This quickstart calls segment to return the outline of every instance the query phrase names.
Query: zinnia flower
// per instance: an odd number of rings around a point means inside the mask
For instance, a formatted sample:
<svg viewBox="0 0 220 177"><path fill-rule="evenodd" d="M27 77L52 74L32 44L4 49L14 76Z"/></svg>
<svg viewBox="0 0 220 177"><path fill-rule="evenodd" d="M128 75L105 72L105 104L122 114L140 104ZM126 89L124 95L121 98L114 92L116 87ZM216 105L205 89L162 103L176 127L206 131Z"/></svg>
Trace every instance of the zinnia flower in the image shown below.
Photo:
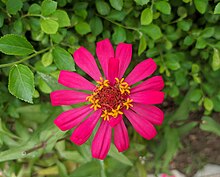
<svg viewBox="0 0 220 177"><path fill-rule="evenodd" d="M127 129L124 123L123 116L127 118L139 134L146 139L149 140L156 136L156 131L153 124L158 125L162 123L164 117L162 111L153 104L162 104L164 97L164 93L160 91L164 86L163 80L161 76L155 76L149 79L141 81L149 76L155 71L157 66L153 59L147 59L139 63L130 73L126 78L122 78L131 60L132 54L132 44L121 43L117 46L115 54L113 47L108 39L97 42L96 53L104 74L102 75L92 54L82 46L74 52L73 56L76 64L96 82L96 86L75 72L61 70L59 77L58 82L67 87L71 88L71 90L58 90L51 93L51 101L53 106L68 105L76 104L84 102L88 103L83 106L66 111L62 113L55 119L54 123L63 131L69 130L76 127L71 136L71 141L77 145L81 145L87 141L91 135L97 123L101 122L92 142L91 149L93 158L104 159L109 151L112 137L112 129L114 132L114 143L119 152L125 151L129 146L129 138Z"/></svg>

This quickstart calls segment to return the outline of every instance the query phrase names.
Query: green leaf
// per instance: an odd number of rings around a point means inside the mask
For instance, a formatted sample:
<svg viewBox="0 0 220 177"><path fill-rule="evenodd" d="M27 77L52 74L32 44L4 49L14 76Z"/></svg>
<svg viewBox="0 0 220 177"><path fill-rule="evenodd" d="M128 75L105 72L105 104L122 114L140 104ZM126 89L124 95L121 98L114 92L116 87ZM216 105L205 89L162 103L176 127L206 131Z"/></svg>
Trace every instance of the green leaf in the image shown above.
<svg viewBox="0 0 220 177"><path fill-rule="evenodd" d="M176 70L180 68L180 65L178 61L173 58L169 58L166 60L166 64L168 68L172 70Z"/></svg>
<svg viewBox="0 0 220 177"><path fill-rule="evenodd" d="M186 36L183 42L183 44L189 46L193 44L194 40L191 36Z"/></svg>
<svg viewBox="0 0 220 177"><path fill-rule="evenodd" d="M193 85L188 91L183 100L181 101L180 105L176 111L174 112L169 120L169 122L172 122L176 120L186 120L189 116L190 106L191 106L190 102L189 98L190 100L190 96L192 92L195 88L195 85Z"/></svg>
<svg viewBox="0 0 220 177"><path fill-rule="evenodd" d="M220 61L219 50L215 48L214 48L212 60L212 64L211 64L213 71L217 71L220 67Z"/></svg>
<svg viewBox="0 0 220 177"><path fill-rule="evenodd" d="M204 49L206 47L207 43L207 42L204 38L200 37L198 38L197 39L197 40L195 48L198 49Z"/></svg>
<svg viewBox="0 0 220 177"><path fill-rule="evenodd" d="M215 14L220 14L220 2L215 6L214 13Z"/></svg>
<svg viewBox="0 0 220 177"><path fill-rule="evenodd" d="M157 40L161 38L162 37L162 33L160 28L158 28L160 27L154 24L149 24L151 25L143 26L142 26L140 30L144 33L146 34L154 40Z"/></svg>
<svg viewBox="0 0 220 177"><path fill-rule="evenodd" d="M198 125L198 122L189 122L191 123L183 124L179 129L178 127L178 132L181 136L186 135L196 126Z"/></svg>
<svg viewBox="0 0 220 177"><path fill-rule="evenodd" d="M204 29L200 35L201 37L205 38L209 38L213 36L215 32L215 28L213 27L208 27Z"/></svg>
<svg viewBox="0 0 220 177"><path fill-rule="evenodd" d="M81 35L84 35L89 33L90 31L91 33L91 29L88 23L84 22L79 22L75 27L76 32Z"/></svg>
<svg viewBox="0 0 220 177"><path fill-rule="evenodd" d="M150 0L133 0L135 1L137 5L141 5L142 6L148 4Z"/></svg>
<svg viewBox="0 0 220 177"><path fill-rule="evenodd" d="M68 173L65 165L63 165L65 164L59 161L56 162L59 172L59 176L60 175L63 177L68 177Z"/></svg>
<svg viewBox="0 0 220 177"><path fill-rule="evenodd" d="M194 3L197 10L202 14L204 14L205 13L208 6L208 0L194 0Z"/></svg>
<svg viewBox="0 0 220 177"><path fill-rule="evenodd" d="M64 49L60 47L55 47L52 52L54 61L57 67L61 70L66 70L75 71L75 65L73 59L73 58L69 52L68 52Z"/></svg>
<svg viewBox="0 0 220 177"><path fill-rule="evenodd" d="M153 12L151 8L147 8L143 10L141 14L141 25L148 25L152 22L153 18Z"/></svg>
<svg viewBox="0 0 220 177"><path fill-rule="evenodd" d="M45 81L41 78L39 78L38 81L38 85L41 91L44 93L48 94L52 92L52 90Z"/></svg>
<svg viewBox="0 0 220 177"><path fill-rule="evenodd" d="M110 3L112 7L119 11L121 11L123 7L123 0L110 0Z"/></svg>
<svg viewBox="0 0 220 177"><path fill-rule="evenodd" d="M4 14L0 12L0 28L3 26L4 22Z"/></svg>
<svg viewBox="0 0 220 177"><path fill-rule="evenodd" d="M60 28L61 27L66 27L71 25L70 22L69 16L68 15L66 11L62 10L57 10L50 16L53 17L58 20L56 20L58 23Z"/></svg>
<svg viewBox="0 0 220 177"><path fill-rule="evenodd" d="M190 101L195 102L197 102L201 99L202 95L202 91L200 89L197 89L193 90L190 94Z"/></svg>
<svg viewBox="0 0 220 177"><path fill-rule="evenodd" d="M59 25L58 22L55 21L49 18L45 18L47 19L41 19L41 20L40 22L42 31L46 33L47 34L55 34L58 30Z"/></svg>
<svg viewBox="0 0 220 177"><path fill-rule="evenodd" d="M41 60L42 64L46 67L52 64L53 60L53 56L51 52L51 51L44 53Z"/></svg>
<svg viewBox="0 0 220 177"><path fill-rule="evenodd" d="M96 36L100 34L103 30L103 25L101 19L98 17L97 16L93 17L90 21L90 25L92 33L92 34Z"/></svg>
<svg viewBox="0 0 220 177"><path fill-rule="evenodd" d="M219 123L214 120L213 118L206 116L205 115L202 119L202 123L200 124L200 128L205 131L208 131L214 133L219 136L220 136L220 127Z"/></svg>
<svg viewBox="0 0 220 177"><path fill-rule="evenodd" d="M126 33L125 29L120 27L116 27L114 30L114 32L112 36L112 38L115 44L119 44L120 42L124 42L126 39Z"/></svg>
<svg viewBox="0 0 220 177"><path fill-rule="evenodd" d="M191 20L185 21L187 20L183 20L181 21L180 21L177 23L178 27L179 28L183 30L184 31L189 31L189 29L190 29L192 25L192 21Z"/></svg>
<svg viewBox="0 0 220 177"><path fill-rule="evenodd" d="M118 151L114 145L112 143L111 146L109 153L109 157L110 156L115 159L119 161L124 164L131 166L133 165L131 161L123 154L118 152Z"/></svg>
<svg viewBox="0 0 220 177"><path fill-rule="evenodd" d="M171 88L169 90L169 95L173 98L177 97L179 94L179 90L177 86L175 85L171 86Z"/></svg>
<svg viewBox="0 0 220 177"><path fill-rule="evenodd" d="M28 10L28 14L40 14L41 12L41 6L35 3L31 5Z"/></svg>
<svg viewBox="0 0 220 177"><path fill-rule="evenodd" d="M27 66L20 64L19 65L15 65L10 69L9 78L9 83L8 88L11 94L15 96L20 99L30 103L33 103L32 98L34 91L34 76L32 72Z"/></svg>
<svg viewBox="0 0 220 177"><path fill-rule="evenodd" d="M93 160L93 161L86 163L82 165L75 170L74 171L73 173L68 176L70 177L101 177L100 174L101 169L99 164L98 161Z"/></svg>
<svg viewBox="0 0 220 177"><path fill-rule="evenodd" d="M41 5L42 10L42 14L43 16L47 16L53 13L53 11L54 13L57 7L57 2L50 0L44 0Z"/></svg>
<svg viewBox="0 0 220 177"><path fill-rule="evenodd" d="M38 74L46 83L51 89L51 90L55 91L53 90L60 90L65 89L65 87L58 83L57 79L56 79L53 77L47 74L41 73L42 72L37 72Z"/></svg>
<svg viewBox="0 0 220 177"><path fill-rule="evenodd" d="M146 38L142 35L142 37L141 37L138 49L138 56L140 56L145 50L147 46Z"/></svg>
<svg viewBox="0 0 220 177"><path fill-rule="evenodd" d="M99 14L104 15L105 15L109 14L110 10L109 4L101 0L96 0L96 8Z"/></svg>
<svg viewBox="0 0 220 177"><path fill-rule="evenodd" d="M107 17L109 19L115 21L123 21L126 15L127 15L125 11L122 11L112 10Z"/></svg>
<svg viewBox="0 0 220 177"><path fill-rule="evenodd" d="M168 167L169 163L173 157L174 157L177 152L179 147L180 147L180 137L178 133L177 129L166 128L165 133L165 138L164 136L166 143L166 151L164 155L163 168L164 169L166 169ZM173 143L170 143L171 142Z"/></svg>
<svg viewBox="0 0 220 177"><path fill-rule="evenodd" d="M21 11L21 9L23 5L23 4L22 0L7 0L6 4L6 8L9 13L15 15L20 9Z"/></svg>
<svg viewBox="0 0 220 177"><path fill-rule="evenodd" d="M211 99L206 97L205 99L204 97L204 106L207 111L212 111L213 107L214 107L213 103Z"/></svg>
<svg viewBox="0 0 220 177"><path fill-rule="evenodd" d="M18 35L12 34L7 34L0 38L0 51L4 53L4 54L11 55L17 55L22 56L30 54L34 52L34 49L32 45L23 37Z"/></svg>
<svg viewBox="0 0 220 177"><path fill-rule="evenodd" d="M169 3L165 1L156 1L155 4L156 9L164 14L169 15L171 12L171 7Z"/></svg>

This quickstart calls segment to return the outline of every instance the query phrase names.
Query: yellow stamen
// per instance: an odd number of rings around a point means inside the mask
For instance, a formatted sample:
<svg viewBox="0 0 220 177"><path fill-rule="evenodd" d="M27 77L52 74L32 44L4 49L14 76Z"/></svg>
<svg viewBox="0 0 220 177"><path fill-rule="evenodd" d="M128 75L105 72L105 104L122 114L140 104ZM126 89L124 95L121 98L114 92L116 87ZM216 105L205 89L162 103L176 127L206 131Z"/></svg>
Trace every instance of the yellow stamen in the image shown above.
<svg viewBox="0 0 220 177"><path fill-rule="evenodd" d="M104 110L101 116L103 119L109 121L109 114L107 110Z"/></svg>
<svg viewBox="0 0 220 177"><path fill-rule="evenodd" d="M98 108L101 108L101 105L98 104L99 100L100 99L94 100L96 101L92 100L92 102L93 104L89 107L92 108L96 111Z"/></svg>
<svg viewBox="0 0 220 177"><path fill-rule="evenodd" d="M109 87L109 81L108 80L104 80L101 76L100 78L100 81L96 81L97 83L98 85L99 83L98 89L99 91L103 89L104 85L105 87Z"/></svg>
<svg viewBox="0 0 220 177"><path fill-rule="evenodd" d="M123 103L123 104L126 108L128 111L129 107L133 107L133 105L131 103L134 101L132 99L128 98L127 98L126 102Z"/></svg>
<svg viewBox="0 0 220 177"><path fill-rule="evenodd" d="M129 95L130 93L130 88L127 82L124 82L124 78L123 77L120 81L118 78L115 78L117 84L118 84L120 92L122 93L120 94L124 94L126 91Z"/></svg>
<svg viewBox="0 0 220 177"><path fill-rule="evenodd" d="M118 105L116 109L112 109L112 110L113 111L108 114L115 118L120 114L123 115L123 113L124 112L120 111L120 105Z"/></svg>

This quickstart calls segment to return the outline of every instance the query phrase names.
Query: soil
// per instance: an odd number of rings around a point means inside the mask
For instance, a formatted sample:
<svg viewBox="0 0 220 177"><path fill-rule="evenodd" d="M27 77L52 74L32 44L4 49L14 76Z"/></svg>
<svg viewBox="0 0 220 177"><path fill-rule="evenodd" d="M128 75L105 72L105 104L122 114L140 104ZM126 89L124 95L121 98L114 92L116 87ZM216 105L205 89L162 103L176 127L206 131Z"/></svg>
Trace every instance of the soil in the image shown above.
<svg viewBox="0 0 220 177"><path fill-rule="evenodd" d="M198 127L195 127L189 134L182 138L182 145L183 147L176 156L171 164L171 169L176 169L184 174L188 177L192 177L196 172L208 163L220 165L220 137L212 133L207 132L203 131ZM220 113L216 113L212 116L216 121L220 123Z"/></svg>

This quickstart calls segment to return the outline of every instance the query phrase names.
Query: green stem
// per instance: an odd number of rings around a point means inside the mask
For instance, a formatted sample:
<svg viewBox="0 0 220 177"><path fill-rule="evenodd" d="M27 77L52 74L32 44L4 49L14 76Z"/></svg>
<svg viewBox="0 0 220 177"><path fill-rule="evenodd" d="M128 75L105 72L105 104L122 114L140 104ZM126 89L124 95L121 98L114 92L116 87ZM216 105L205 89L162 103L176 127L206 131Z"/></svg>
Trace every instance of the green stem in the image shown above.
<svg viewBox="0 0 220 177"><path fill-rule="evenodd" d="M107 177L105 173L104 161L103 160L99 160L100 165L101 169L101 177Z"/></svg>
<svg viewBox="0 0 220 177"><path fill-rule="evenodd" d="M21 63L30 59L36 56L49 50L51 48L49 47L45 49L44 49L34 53L35 54L33 54L22 59L18 61L5 64L0 64L0 68L9 67L13 65Z"/></svg>
<svg viewBox="0 0 220 177"><path fill-rule="evenodd" d="M138 32L139 33L140 33L139 29L133 27L125 26L117 22L111 20L107 18L97 14L97 16L98 16L112 23L113 24L117 25L118 26L129 30L133 30Z"/></svg>
<svg viewBox="0 0 220 177"><path fill-rule="evenodd" d="M20 18L31 17L39 17L45 19L45 17L39 14L26 14L24 15Z"/></svg>

